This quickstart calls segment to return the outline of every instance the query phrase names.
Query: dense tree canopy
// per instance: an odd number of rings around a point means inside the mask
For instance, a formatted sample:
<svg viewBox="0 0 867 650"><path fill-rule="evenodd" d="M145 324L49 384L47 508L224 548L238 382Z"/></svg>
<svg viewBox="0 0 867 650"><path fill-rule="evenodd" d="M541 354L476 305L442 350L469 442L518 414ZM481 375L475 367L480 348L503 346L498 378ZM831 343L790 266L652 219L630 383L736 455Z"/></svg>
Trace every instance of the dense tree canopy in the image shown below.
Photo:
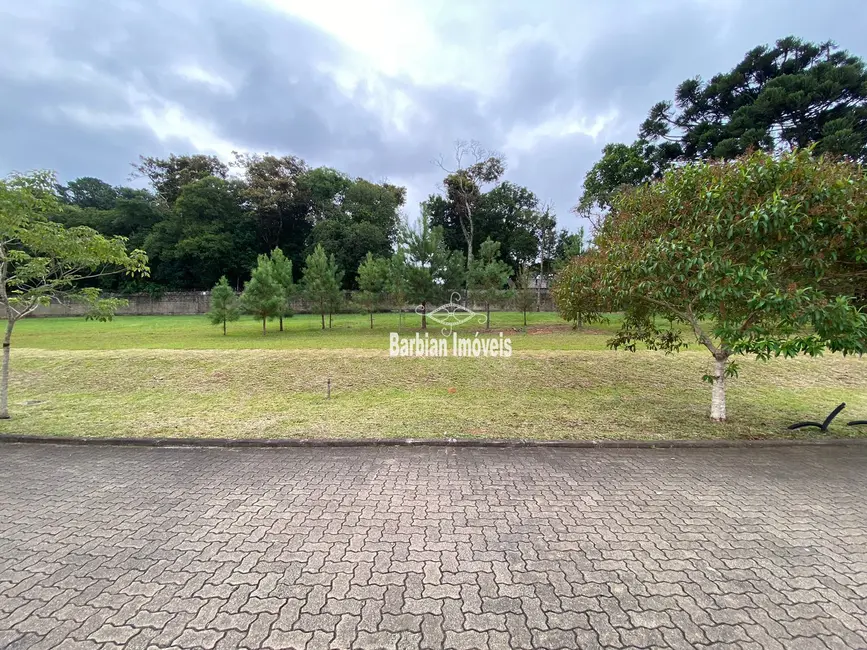
<svg viewBox="0 0 867 650"><path fill-rule="evenodd" d="M165 159L143 157L136 167L136 175L150 182L150 190L115 186L87 176L56 187L59 199L51 219L66 226L86 226L106 235L128 237L130 245L150 251L152 275L146 282L139 278L109 277L97 281L102 288L122 291L207 290L225 275L230 286L239 291L259 256L279 249L288 259L298 282L308 254L320 244L343 272L343 289L355 288L356 270L369 251L379 257L389 257L394 253L406 189L386 182L376 183L360 178L355 179L327 167L310 169L303 160L290 156L236 154L230 166L215 157L200 155L172 155Z"/></svg>
<svg viewBox="0 0 867 650"><path fill-rule="evenodd" d="M867 313L857 305L856 294L867 282L867 175L860 164L813 156L809 149L778 155L758 151L727 163L694 163L670 169L661 180L618 193L596 235L591 252L574 258L558 279L556 293L559 307L567 319L597 320L601 311L622 310L625 314L622 328L609 345L631 349L640 341L652 348L676 352L684 343L685 330L715 358L714 371L706 377L714 384L711 418L725 420L725 378L736 370L729 358L738 354L753 354L759 357L821 354L824 349L846 353L867 353Z"/></svg>
<svg viewBox="0 0 867 650"><path fill-rule="evenodd" d="M839 49L831 42L813 44L791 36L777 41L774 46L760 46L753 49L730 71L713 76L708 82L696 77L682 82L676 89L674 102L662 101L653 106L639 132L639 139L631 145L609 143L603 150L603 158L586 174L583 193L575 210L584 215L609 208L613 194L622 186L634 185L660 176L663 171L676 162L716 159L732 159L754 148L776 153L813 144L817 153L827 153L867 162L867 69L863 60Z"/></svg>

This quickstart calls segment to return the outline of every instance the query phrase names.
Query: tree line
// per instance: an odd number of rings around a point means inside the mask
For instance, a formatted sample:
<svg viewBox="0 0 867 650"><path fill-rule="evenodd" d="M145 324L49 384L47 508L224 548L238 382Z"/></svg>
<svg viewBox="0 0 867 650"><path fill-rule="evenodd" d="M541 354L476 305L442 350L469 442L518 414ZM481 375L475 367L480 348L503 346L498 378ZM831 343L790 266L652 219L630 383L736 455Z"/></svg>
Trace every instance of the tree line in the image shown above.
<svg viewBox="0 0 867 650"><path fill-rule="evenodd" d="M357 291L349 308L360 307L369 314L370 328L374 328L374 313L386 307L397 309L401 326L405 308L412 303L421 307L421 328L427 329L427 309L431 303L446 301L453 293L471 292L475 300L485 305L486 327L491 327L491 306L513 299L517 308L523 312L526 326L526 315L539 300L540 292L536 274L525 263L512 280L512 268L500 258L500 243L488 238L480 244L478 253L466 267L461 252L446 248L443 226L431 226L432 220L426 210L414 226L403 225L397 234L397 251L389 256L376 256L369 251L357 268ZM292 304L296 298L303 298L309 303L313 312L320 315L322 329L332 326L333 315L345 307L346 293L343 288L344 274L333 254L328 255L321 244L317 244L312 253L307 255L299 283L294 281L292 261L278 248L259 256L239 296L223 275L211 291L211 308L208 315L213 324L222 326L223 334L227 334L227 323L238 320L243 312L261 320L263 335L267 334L267 321L279 319L279 330L283 332L283 319L293 315Z"/></svg>
<svg viewBox="0 0 867 650"><path fill-rule="evenodd" d="M100 288L122 292L208 289L225 276L228 284L238 290L248 281L260 255L279 249L292 264L294 282L299 282L308 257L320 246L342 272L339 284L342 289L358 289L358 268L369 253L378 258L390 257L398 248L404 217L406 189L387 182L374 182L325 167L310 168L303 160L292 156L237 154L229 164L212 155L171 155L166 158L143 157L134 166L133 176L147 181L148 188L115 187L97 178L83 177L57 187L60 203L51 219L66 226L87 226L106 236L126 236L131 248L147 251L152 272L147 279L102 278ZM549 272L555 259L580 246L583 235L557 231L555 216L530 190L489 175L480 177L469 163L448 175L444 184L451 189L454 177L463 179L462 193L431 194L421 208L430 215L432 225L443 227L443 244L453 251L463 251L466 267L488 237L500 243L499 257L516 273L525 265ZM501 175L506 163L500 156L491 155ZM467 240L460 227L469 223L472 237ZM458 144L479 153L478 144Z"/></svg>

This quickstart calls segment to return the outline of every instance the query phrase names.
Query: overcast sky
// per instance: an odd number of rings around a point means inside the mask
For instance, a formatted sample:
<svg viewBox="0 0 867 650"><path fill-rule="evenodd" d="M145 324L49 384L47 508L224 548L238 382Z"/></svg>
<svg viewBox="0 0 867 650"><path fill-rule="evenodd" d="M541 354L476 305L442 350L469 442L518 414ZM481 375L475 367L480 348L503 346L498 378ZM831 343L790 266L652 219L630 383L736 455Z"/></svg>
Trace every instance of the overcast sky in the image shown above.
<svg viewBox="0 0 867 650"><path fill-rule="evenodd" d="M556 206L559 223L573 231L580 223L568 210L577 201L583 176L606 142L631 142L652 103L671 98L678 82L695 75L708 76L733 67L751 47L791 34L815 41L830 39L860 56L867 56L867 3L863 0L642 0L610 2L563 0L0 0L0 174L37 168L55 169L63 182L88 174L121 185L138 155L203 152L228 157L233 149L298 155L313 165L326 165L376 181L385 179L409 187L407 214L415 216L418 202L436 189L442 174L432 160L452 152L455 139L474 139L507 155L509 180L526 185Z"/></svg>

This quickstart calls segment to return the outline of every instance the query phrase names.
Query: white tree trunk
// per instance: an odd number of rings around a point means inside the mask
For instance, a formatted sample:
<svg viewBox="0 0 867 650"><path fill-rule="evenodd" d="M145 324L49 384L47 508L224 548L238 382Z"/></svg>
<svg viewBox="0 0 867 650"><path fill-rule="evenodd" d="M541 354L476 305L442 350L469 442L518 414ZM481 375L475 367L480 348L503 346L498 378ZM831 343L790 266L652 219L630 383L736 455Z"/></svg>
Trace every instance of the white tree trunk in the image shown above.
<svg viewBox="0 0 867 650"><path fill-rule="evenodd" d="M8 404L8 387L11 337L15 321L9 317L7 309L7 324L3 344L2 368L0 368L0 419L9 419Z"/></svg>
<svg viewBox="0 0 867 650"><path fill-rule="evenodd" d="M713 421L721 422L726 420L725 374L727 363L727 357L715 358L715 368L713 377L712 392L711 417Z"/></svg>

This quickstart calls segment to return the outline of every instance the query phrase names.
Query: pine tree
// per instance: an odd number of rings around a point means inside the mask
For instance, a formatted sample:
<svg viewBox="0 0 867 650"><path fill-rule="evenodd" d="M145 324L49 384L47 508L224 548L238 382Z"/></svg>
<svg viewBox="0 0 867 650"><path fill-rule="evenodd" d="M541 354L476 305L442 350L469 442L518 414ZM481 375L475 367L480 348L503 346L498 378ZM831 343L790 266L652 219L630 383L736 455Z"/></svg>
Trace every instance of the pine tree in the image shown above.
<svg viewBox="0 0 867 650"><path fill-rule="evenodd" d="M270 262L273 274L275 280L282 290L283 302L283 308L279 314L279 330L283 332L283 319L293 315L291 307L291 301L294 296L296 289L293 279L293 272L292 261L286 257L281 249L275 248L270 255Z"/></svg>
<svg viewBox="0 0 867 650"><path fill-rule="evenodd" d="M283 313L285 304L283 289L276 279L270 259L265 255L259 255L257 267L253 269L251 278L245 285L241 298L241 303L245 312L257 318L262 320L263 334L266 335L266 320L271 319Z"/></svg>
<svg viewBox="0 0 867 650"><path fill-rule="evenodd" d="M399 326L403 326L403 313L408 299L409 289L409 273L407 265L406 254L404 248L399 248L388 262L388 276L387 289L390 294L391 302L399 308Z"/></svg>
<svg viewBox="0 0 867 650"><path fill-rule="evenodd" d="M302 281L306 298L316 309L321 316L322 329L325 330L325 314L329 313L329 325L331 321L330 316L339 305L342 297L340 287L343 274L337 267L333 256L327 256L322 245L318 244L312 254L308 255Z"/></svg>
<svg viewBox="0 0 867 650"><path fill-rule="evenodd" d="M219 281L213 288L211 292L210 303L210 310L207 315L212 324L217 325L222 324L224 336L227 332L226 323L230 321L236 321L240 318L239 303L238 298L234 291L228 283L226 276L222 276Z"/></svg>
<svg viewBox="0 0 867 650"><path fill-rule="evenodd" d="M370 317L370 328L373 329L374 323L373 314L382 301L388 283L389 261L383 258L376 258L369 251L365 259L358 268L358 284L360 289L359 300L368 310Z"/></svg>
<svg viewBox="0 0 867 650"><path fill-rule="evenodd" d="M509 280L510 268L506 263L498 259L500 246L499 242L494 242L489 238L481 244L479 255L471 264L469 274L469 284L473 289L478 290L485 303L486 311L486 329L490 329L490 305L500 297L504 297L503 290Z"/></svg>

